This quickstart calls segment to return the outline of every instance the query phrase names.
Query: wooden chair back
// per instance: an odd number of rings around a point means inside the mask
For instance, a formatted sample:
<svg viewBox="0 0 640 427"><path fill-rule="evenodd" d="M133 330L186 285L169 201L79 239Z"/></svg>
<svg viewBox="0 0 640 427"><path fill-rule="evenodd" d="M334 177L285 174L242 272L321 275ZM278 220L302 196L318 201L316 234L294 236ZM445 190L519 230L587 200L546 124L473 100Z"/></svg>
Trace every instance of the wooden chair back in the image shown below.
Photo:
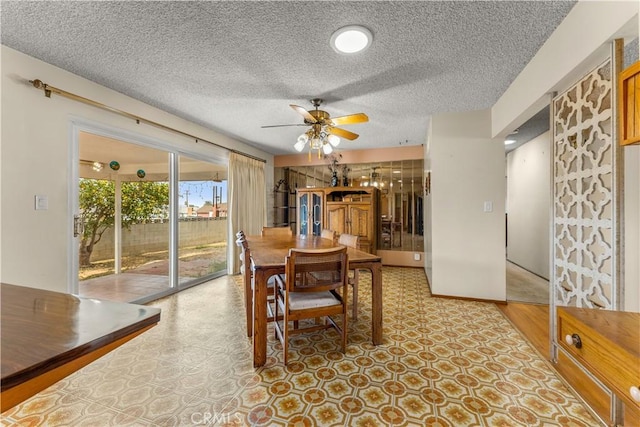
<svg viewBox="0 0 640 427"><path fill-rule="evenodd" d="M317 249L290 249L289 254L286 258L286 274L287 290L290 292L323 292L335 290L340 288L346 286L347 282L348 261L346 248L342 247L337 248Z"/></svg>
<svg viewBox="0 0 640 427"><path fill-rule="evenodd" d="M332 230L326 229L322 229L321 232L321 238L330 239L328 240L335 241L335 232Z"/></svg>
<svg viewBox="0 0 640 427"><path fill-rule="evenodd" d="M245 306L246 315L247 335L250 338L253 334L253 277L251 253L245 234L241 231L235 234L237 235L236 245L240 247L240 256L241 264L240 271L243 276L244 282ZM275 277L273 276L268 279L267 286L270 291L270 296L267 303L267 321L270 322L274 320L273 311L270 304L274 301L273 294L273 289L275 285Z"/></svg>
<svg viewBox="0 0 640 427"><path fill-rule="evenodd" d="M344 233L339 236L338 243L345 246L357 249L358 247L359 240L359 236L350 234L346 234Z"/></svg>
<svg viewBox="0 0 640 427"><path fill-rule="evenodd" d="M282 236L293 236L292 228L288 227L263 227L262 230L262 236L271 236L275 237Z"/></svg>
<svg viewBox="0 0 640 427"><path fill-rule="evenodd" d="M348 278L348 283L352 286L353 290L352 305L353 305L352 318L357 321L358 314L357 310L358 302L358 294L359 272L356 268L355 270L350 270L350 274ZM350 234L340 234L338 241L339 244L356 249L358 249L359 240L359 236Z"/></svg>

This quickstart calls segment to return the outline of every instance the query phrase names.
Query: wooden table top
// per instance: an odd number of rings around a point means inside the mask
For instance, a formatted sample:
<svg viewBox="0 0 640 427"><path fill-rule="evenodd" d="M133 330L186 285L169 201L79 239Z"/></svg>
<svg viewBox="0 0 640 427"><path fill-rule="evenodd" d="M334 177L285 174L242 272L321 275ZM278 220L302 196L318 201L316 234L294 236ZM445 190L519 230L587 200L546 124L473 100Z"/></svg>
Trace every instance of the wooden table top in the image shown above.
<svg viewBox="0 0 640 427"><path fill-rule="evenodd" d="M306 249L318 249L336 247L340 245L328 239L324 239L318 236L312 236L296 235L291 237L257 236L247 236L253 262L256 267L272 267L283 266L285 262L285 258L291 248ZM381 262L381 257L366 252L351 248L348 249L349 262Z"/></svg>
<svg viewBox="0 0 640 427"><path fill-rule="evenodd" d="M6 284L0 284L1 295L1 387L3 391L13 387L149 326L157 323L160 319L160 309L138 305L84 298L68 294Z"/></svg>

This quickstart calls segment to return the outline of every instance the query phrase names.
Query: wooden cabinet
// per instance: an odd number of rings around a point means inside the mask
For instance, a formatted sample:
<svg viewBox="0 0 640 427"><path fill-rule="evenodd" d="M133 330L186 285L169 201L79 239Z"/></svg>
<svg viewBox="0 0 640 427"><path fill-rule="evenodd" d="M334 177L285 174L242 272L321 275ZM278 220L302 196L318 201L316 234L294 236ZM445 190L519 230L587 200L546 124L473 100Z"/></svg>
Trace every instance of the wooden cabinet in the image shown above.
<svg viewBox="0 0 640 427"><path fill-rule="evenodd" d="M569 307L558 307L557 312L557 326L558 354L556 368L608 425L640 426L640 397L637 390L640 385L640 314L636 313Z"/></svg>
<svg viewBox="0 0 640 427"><path fill-rule="evenodd" d="M636 144L640 144L640 60L620 73L619 80L619 101L620 123L620 141L622 145Z"/></svg>
<svg viewBox="0 0 640 427"><path fill-rule="evenodd" d="M297 190L297 235L320 235L323 228L332 230L336 233L336 237L343 233L352 234L359 236L359 249L371 253L375 253L380 232L380 219L379 208L380 200L379 189L375 188L343 187L329 187L325 188L301 189Z"/></svg>
<svg viewBox="0 0 640 427"><path fill-rule="evenodd" d="M297 207L297 234L302 235L315 235L319 236L324 225L324 193L322 189L300 189L296 191Z"/></svg>
<svg viewBox="0 0 640 427"><path fill-rule="evenodd" d="M375 246L374 242L376 241L373 230L369 230L374 223L371 206L367 204L343 203L329 202L327 204L326 227L336 232L338 236L343 233L356 235L360 237L359 242L359 249L366 251L371 253Z"/></svg>
<svg viewBox="0 0 640 427"><path fill-rule="evenodd" d="M325 228L335 231L337 236L344 233L351 234L359 236L359 249L371 253L375 253L380 232L380 222L379 205L380 201L379 190L375 188L334 187L325 189L325 201L326 205Z"/></svg>

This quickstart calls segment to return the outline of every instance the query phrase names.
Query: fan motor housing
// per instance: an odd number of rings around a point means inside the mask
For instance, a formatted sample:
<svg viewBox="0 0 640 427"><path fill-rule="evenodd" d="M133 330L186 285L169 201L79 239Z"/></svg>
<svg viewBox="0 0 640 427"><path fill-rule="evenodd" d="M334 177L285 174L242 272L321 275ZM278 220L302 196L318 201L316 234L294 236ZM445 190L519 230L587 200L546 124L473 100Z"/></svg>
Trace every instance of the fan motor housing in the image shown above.
<svg viewBox="0 0 640 427"><path fill-rule="evenodd" d="M330 119L330 115L326 111L320 110L312 110L308 113L313 116L316 120L318 122L324 123L324 122L329 120ZM303 121L307 124L314 124L306 119Z"/></svg>

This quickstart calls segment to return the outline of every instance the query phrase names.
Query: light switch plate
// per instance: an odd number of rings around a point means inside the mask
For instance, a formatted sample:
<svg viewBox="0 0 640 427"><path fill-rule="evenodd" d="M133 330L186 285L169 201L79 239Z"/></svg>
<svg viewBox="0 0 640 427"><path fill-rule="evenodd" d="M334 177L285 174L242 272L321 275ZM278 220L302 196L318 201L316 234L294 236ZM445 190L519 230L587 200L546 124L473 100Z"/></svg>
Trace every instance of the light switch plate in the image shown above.
<svg viewBox="0 0 640 427"><path fill-rule="evenodd" d="M48 197L45 195L35 195L35 210L47 210L48 208Z"/></svg>
<svg viewBox="0 0 640 427"><path fill-rule="evenodd" d="M487 213L492 212L493 210L493 205L492 201L485 201L484 204L484 212Z"/></svg>

